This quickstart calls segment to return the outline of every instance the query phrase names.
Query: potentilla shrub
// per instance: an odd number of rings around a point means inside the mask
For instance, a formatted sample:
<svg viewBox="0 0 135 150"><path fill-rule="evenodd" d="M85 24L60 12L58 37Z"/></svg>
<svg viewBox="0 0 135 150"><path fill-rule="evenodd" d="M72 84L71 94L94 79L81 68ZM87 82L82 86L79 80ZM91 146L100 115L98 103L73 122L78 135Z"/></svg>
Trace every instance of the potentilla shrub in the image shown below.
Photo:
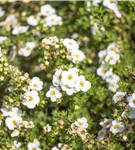
<svg viewBox="0 0 135 150"><path fill-rule="evenodd" d="M98 150L102 149L109 150L124 149L135 150L135 125L134 121L135 117L135 57L134 50L135 46L134 39L135 28L134 24L134 9L135 3L132 1L128 2L111 0L105 1L97 0L89 2L66 1L52 2L24 0L20 1L10 0L2 0L0 3L0 135L1 139L0 144L0 150Z"/></svg>

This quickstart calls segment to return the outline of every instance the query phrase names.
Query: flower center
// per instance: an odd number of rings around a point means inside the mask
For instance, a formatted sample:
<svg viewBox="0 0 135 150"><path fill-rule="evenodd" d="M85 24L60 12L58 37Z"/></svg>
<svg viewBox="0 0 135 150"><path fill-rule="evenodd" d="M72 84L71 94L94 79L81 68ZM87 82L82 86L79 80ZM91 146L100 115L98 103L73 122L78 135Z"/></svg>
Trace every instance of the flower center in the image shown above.
<svg viewBox="0 0 135 150"><path fill-rule="evenodd" d="M73 76L72 75L68 75L68 80L72 80L73 78Z"/></svg>
<svg viewBox="0 0 135 150"><path fill-rule="evenodd" d="M115 3L111 0L110 0L110 4L111 4Z"/></svg>
<svg viewBox="0 0 135 150"><path fill-rule="evenodd" d="M29 96L29 101L33 101L33 97L31 96Z"/></svg>
<svg viewBox="0 0 135 150"><path fill-rule="evenodd" d="M81 86L84 86L84 82L82 80L80 83Z"/></svg>
<svg viewBox="0 0 135 150"><path fill-rule="evenodd" d="M83 124L82 122L78 122L78 123L81 127Z"/></svg>
<svg viewBox="0 0 135 150"><path fill-rule="evenodd" d="M135 99L132 100L135 105Z"/></svg>
<svg viewBox="0 0 135 150"><path fill-rule="evenodd" d="M104 125L109 126L110 124L110 122L108 121L104 123L106 124Z"/></svg>
<svg viewBox="0 0 135 150"><path fill-rule="evenodd" d="M79 132L83 135L85 134L85 130L81 130L83 131Z"/></svg>
<svg viewBox="0 0 135 150"><path fill-rule="evenodd" d="M17 121L16 120L12 120L12 122L15 126L17 123Z"/></svg>
<svg viewBox="0 0 135 150"><path fill-rule="evenodd" d="M119 95L117 95L116 98L119 99L122 97Z"/></svg>
<svg viewBox="0 0 135 150"><path fill-rule="evenodd" d="M51 93L54 97L55 96L57 92L55 91L57 90L52 90Z"/></svg>
<svg viewBox="0 0 135 150"><path fill-rule="evenodd" d="M115 129L119 129L120 127L119 123L118 125L117 123L114 127Z"/></svg>
<svg viewBox="0 0 135 150"><path fill-rule="evenodd" d="M32 150L37 150L37 148L32 148Z"/></svg>
<svg viewBox="0 0 135 150"><path fill-rule="evenodd" d="M58 80L61 81L62 77L63 76L58 76Z"/></svg>
<svg viewBox="0 0 135 150"><path fill-rule="evenodd" d="M104 135L104 132L102 130L99 135L102 136Z"/></svg>
<svg viewBox="0 0 135 150"><path fill-rule="evenodd" d="M73 44L72 42L68 42L68 43L71 47Z"/></svg>
<svg viewBox="0 0 135 150"><path fill-rule="evenodd" d="M26 47L26 50L29 51L32 49L30 47Z"/></svg>
<svg viewBox="0 0 135 150"><path fill-rule="evenodd" d="M38 86L37 84L33 84L33 85L36 89Z"/></svg>
<svg viewBox="0 0 135 150"><path fill-rule="evenodd" d="M7 112L12 112L12 108L7 108Z"/></svg>

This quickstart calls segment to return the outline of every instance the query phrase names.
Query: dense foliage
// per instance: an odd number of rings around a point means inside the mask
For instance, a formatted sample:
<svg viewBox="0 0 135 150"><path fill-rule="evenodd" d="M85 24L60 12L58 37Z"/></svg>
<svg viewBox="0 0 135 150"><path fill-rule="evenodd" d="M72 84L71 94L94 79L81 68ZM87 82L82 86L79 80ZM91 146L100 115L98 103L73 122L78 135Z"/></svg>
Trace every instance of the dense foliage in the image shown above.
<svg viewBox="0 0 135 150"><path fill-rule="evenodd" d="M135 36L135 1L107 1L95 0L90 2L84 1L51 1L53 2L22 0L24 1L6 0L0 1L0 139L0 149L3 150L64 150L98 150L102 149L109 150L135 150L135 91Z"/></svg>

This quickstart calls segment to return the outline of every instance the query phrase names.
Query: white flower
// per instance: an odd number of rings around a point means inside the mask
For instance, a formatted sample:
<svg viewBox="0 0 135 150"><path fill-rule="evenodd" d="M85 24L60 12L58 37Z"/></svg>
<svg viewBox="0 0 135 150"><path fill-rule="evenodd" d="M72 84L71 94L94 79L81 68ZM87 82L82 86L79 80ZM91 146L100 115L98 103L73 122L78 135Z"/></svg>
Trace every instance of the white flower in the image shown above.
<svg viewBox="0 0 135 150"><path fill-rule="evenodd" d="M98 137L97 138L99 141L104 139L106 135L106 129L105 128L101 129L98 133Z"/></svg>
<svg viewBox="0 0 135 150"><path fill-rule="evenodd" d="M117 2L113 0L106 0L102 2L104 3L102 4L106 7L107 7L112 10L116 9L117 7Z"/></svg>
<svg viewBox="0 0 135 150"><path fill-rule="evenodd" d="M85 59L85 55L83 51L79 50L74 50L72 51L71 52L72 62L75 63L77 62L75 61L79 61L80 62L84 60Z"/></svg>
<svg viewBox="0 0 135 150"><path fill-rule="evenodd" d="M61 150L55 146L50 150Z"/></svg>
<svg viewBox="0 0 135 150"><path fill-rule="evenodd" d="M66 38L66 39L63 40L63 45L69 50L75 50L79 48L79 46L75 40Z"/></svg>
<svg viewBox="0 0 135 150"><path fill-rule="evenodd" d="M135 108L135 93L133 93L131 97L130 95L127 99L129 103L129 106L133 108Z"/></svg>
<svg viewBox="0 0 135 150"><path fill-rule="evenodd" d="M21 147L21 144L22 146L21 142L17 142L16 139L13 143L17 150L18 149Z"/></svg>
<svg viewBox="0 0 135 150"><path fill-rule="evenodd" d="M65 90L67 95L72 95L72 94L77 92L77 91L74 87L70 87L66 85L63 85L62 83L61 87L64 92Z"/></svg>
<svg viewBox="0 0 135 150"><path fill-rule="evenodd" d="M27 42L25 47L24 48L20 48L19 50L19 54L24 56L27 57L31 54L33 50L36 46L35 42Z"/></svg>
<svg viewBox="0 0 135 150"><path fill-rule="evenodd" d="M95 24L91 27L91 31L93 35L97 34L100 30L97 23L93 23Z"/></svg>
<svg viewBox="0 0 135 150"><path fill-rule="evenodd" d="M4 42L6 39L7 41L7 37L5 36L0 36L0 43L1 45L3 41Z"/></svg>
<svg viewBox="0 0 135 150"><path fill-rule="evenodd" d="M118 52L116 51L117 47L117 46L115 42L114 42L110 44L109 44L107 48L107 53L114 51L114 52Z"/></svg>
<svg viewBox="0 0 135 150"><path fill-rule="evenodd" d="M20 117L7 117L5 121L5 122L7 126L10 130L13 130L18 127L19 123L23 122L22 121L22 118Z"/></svg>
<svg viewBox="0 0 135 150"><path fill-rule="evenodd" d="M118 75L114 74L113 74L109 76L105 79L107 83L117 83L120 79L120 77Z"/></svg>
<svg viewBox="0 0 135 150"><path fill-rule="evenodd" d="M112 68L108 68L106 65L102 64L97 70L97 74L103 78L104 79L112 75L113 74L112 71L113 69Z"/></svg>
<svg viewBox="0 0 135 150"><path fill-rule="evenodd" d="M62 95L60 92L58 87L51 86L49 90L46 94L47 97L50 97L51 101L54 102L58 99L59 99L63 96Z"/></svg>
<svg viewBox="0 0 135 150"><path fill-rule="evenodd" d="M80 139L85 140L88 134L86 130L86 129L78 128L77 130L77 134L82 138Z"/></svg>
<svg viewBox="0 0 135 150"><path fill-rule="evenodd" d="M123 132L123 131L125 128L124 124L122 123L124 122L120 122L116 120L113 120L112 122L112 126L110 127L110 131L113 133Z"/></svg>
<svg viewBox="0 0 135 150"><path fill-rule="evenodd" d="M19 135L19 131L18 130L14 130L11 134L11 137L15 137Z"/></svg>
<svg viewBox="0 0 135 150"><path fill-rule="evenodd" d="M47 125L43 127L44 131L46 132L50 132L51 131L51 127L48 123Z"/></svg>
<svg viewBox="0 0 135 150"><path fill-rule="evenodd" d="M43 89L43 82L37 77L33 77L30 83L30 89L40 91Z"/></svg>
<svg viewBox="0 0 135 150"><path fill-rule="evenodd" d="M7 107L3 108L0 109L3 114L1 115L6 116L14 117L17 116L21 116L22 115L22 111L20 110L16 107L6 106Z"/></svg>
<svg viewBox="0 0 135 150"><path fill-rule="evenodd" d="M51 26L60 25L62 22L62 18L61 17L56 15L57 14L53 14L49 16L48 15L45 19L45 22L47 26Z"/></svg>
<svg viewBox="0 0 135 150"><path fill-rule="evenodd" d="M37 17L33 16L29 16L27 19L27 23L32 26L37 26L39 21L39 19Z"/></svg>
<svg viewBox="0 0 135 150"><path fill-rule="evenodd" d="M113 96L112 100L116 103L122 100L123 98L126 94L126 92L115 92L117 93Z"/></svg>
<svg viewBox="0 0 135 150"><path fill-rule="evenodd" d="M25 33L29 28L29 26L18 26L14 28L12 32L13 35L16 35L21 33Z"/></svg>
<svg viewBox="0 0 135 150"><path fill-rule="evenodd" d="M28 143L27 148L28 146L28 150L42 150L38 147L40 146L40 142L36 139L34 139L33 143Z"/></svg>
<svg viewBox="0 0 135 150"><path fill-rule="evenodd" d="M118 82L112 82L108 84L108 87L110 91L115 92L116 92L119 87L120 86L116 83Z"/></svg>
<svg viewBox="0 0 135 150"><path fill-rule="evenodd" d="M54 86L58 86L61 85L62 72L64 72L60 69L58 70L57 70L53 76L53 81L52 81Z"/></svg>
<svg viewBox="0 0 135 150"><path fill-rule="evenodd" d="M43 16L47 16L51 15L55 13L55 10L51 5L47 4L42 6L41 5L40 11Z"/></svg>
<svg viewBox="0 0 135 150"><path fill-rule="evenodd" d="M0 5L0 17L4 16L5 12Z"/></svg>
<svg viewBox="0 0 135 150"><path fill-rule="evenodd" d="M40 99L38 95L38 92L34 90L30 91L26 91L28 92L24 93L24 101L23 99L22 104L26 106L30 109L33 109L40 101Z"/></svg>
<svg viewBox="0 0 135 150"><path fill-rule="evenodd" d="M82 118L78 118L76 122L75 120L75 125L80 128L85 129L88 127L87 119L84 117Z"/></svg>
<svg viewBox="0 0 135 150"><path fill-rule="evenodd" d="M74 69L69 69L68 71L64 71L62 72L62 76L61 81L63 85L66 85L71 88L74 87L75 87L76 82L78 77L78 75Z"/></svg>
<svg viewBox="0 0 135 150"><path fill-rule="evenodd" d="M79 91L80 91L80 90L85 92L89 90L91 87L91 83L88 81L86 81L85 77L82 75L78 77L76 86L76 90Z"/></svg>
<svg viewBox="0 0 135 150"><path fill-rule="evenodd" d="M104 61L107 54L107 51L106 50L102 50L98 53L98 57L100 58L100 61L98 62L102 63L102 61Z"/></svg>
<svg viewBox="0 0 135 150"><path fill-rule="evenodd" d="M112 65L116 64L119 59L120 55L119 57L119 54L115 53L117 52L111 51L108 53L107 54L107 55L105 59L105 61L109 62L110 65Z"/></svg>
<svg viewBox="0 0 135 150"><path fill-rule="evenodd" d="M128 104L125 108L125 109L121 116L124 118L125 117L129 117L130 119L134 119L135 117L135 109L130 107Z"/></svg>
<svg viewBox="0 0 135 150"><path fill-rule="evenodd" d="M119 10L119 8L115 8L114 11L115 14L117 18L121 18L122 16L122 14Z"/></svg>
<svg viewBox="0 0 135 150"><path fill-rule="evenodd" d="M100 122L100 125L104 128L109 128L111 126L112 120L113 119L106 119L106 118L102 121L104 122Z"/></svg>

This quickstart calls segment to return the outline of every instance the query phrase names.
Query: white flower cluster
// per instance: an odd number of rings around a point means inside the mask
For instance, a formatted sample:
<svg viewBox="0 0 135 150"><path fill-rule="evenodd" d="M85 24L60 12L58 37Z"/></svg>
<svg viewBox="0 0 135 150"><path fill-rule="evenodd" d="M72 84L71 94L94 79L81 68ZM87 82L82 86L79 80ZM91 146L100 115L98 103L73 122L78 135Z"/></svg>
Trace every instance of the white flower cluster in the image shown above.
<svg viewBox="0 0 135 150"><path fill-rule="evenodd" d="M46 18L45 19L45 23L47 26L51 26L60 25L62 24L62 18L54 13L56 13L56 11L51 5L47 4L42 6L41 5L40 11L41 15L45 16Z"/></svg>
<svg viewBox="0 0 135 150"><path fill-rule="evenodd" d="M43 88L43 82L37 77L33 77L32 80L31 79L28 89L30 90L28 90L24 93L23 98L22 104L26 106L30 109L33 109L40 101L39 94L38 96L38 91L41 91Z"/></svg>
<svg viewBox="0 0 135 150"><path fill-rule="evenodd" d="M108 8L112 10L115 14L117 18L121 18L122 14L119 9L118 6L118 1L116 0L105 0L104 2L103 0L103 5Z"/></svg>
<svg viewBox="0 0 135 150"><path fill-rule="evenodd" d="M107 48L106 50L101 50L98 54L100 66L97 70L97 74L102 77L102 79L106 81L108 84L109 91L110 89L112 92L116 92L116 91L119 87L119 85L117 84L120 79L121 78L117 75L113 73L113 68L110 68L105 64L108 63L111 65L115 65L118 61L120 57L118 53L119 51L118 45L115 43L111 43Z"/></svg>
<svg viewBox="0 0 135 150"><path fill-rule="evenodd" d="M58 143L58 145L53 147L51 150L72 150L72 149L69 145L61 143Z"/></svg>
<svg viewBox="0 0 135 150"><path fill-rule="evenodd" d="M123 132L125 128L125 124L124 126L123 122L119 122L118 120L108 119L105 118L101 123L100 121L100 125L103 127L98 133L98 140L103 140L107 135L107 133L112 132L114 134L121 132Z"/></svg>
<svg viewBox="0 0 135 150"><path fill-rule="evenodd" d="M79 46L75 40L66 38L66 39L63 40L63 44L67 49L67 50L70 54L69 58L70 56L72 58L72 62L75 63L78 61L78 62L82 62L85 58L85 55L83 51L79 50Z"/></svg>
<svg viewBox="0 0 135 150"><path fill-rule="evenodd" d="M81 137L82 140L85 140L88 134L87 130L86 129L88 126L87 120L84 116L83 118L78 118L77 121L76 121L73 123L72 123L70 128L69 131L70 134L76 134Z"/></svg>
<svg viewBox="0 0 135 150"><path fill-rule="evenodd" d="M124 111L121 116L124 118L128 118L127 117L131 119L134 119L135 117L135 93L131 94L133 95L127 97L127 100L128 104L126 106ZM126 92L117 92L115 93L117 94L113 95L112 100L116 103L122 100L126 94Z"/></svg>
<svg viewBox="0 0 135 150"><path fill-rule="evenodd" d="M19 49L18 53L19 55L23 55L24 57L28 57L32 52L33 50L36 46L35 42L27 42L25 46L25 47Z"/></svg>
<svg viewBox="0 0 135 150"><path fill-rule="evenodd" d="M27 129L28 128L33 128L34 126L33 122L32 121L28 122L29 121L23 121L22 116L22 111L16 107L6 106L5 108L1 108L0 111L1 111L3 116L8 118L5 119L5 123L9 130L15 130L11 133L11 137L15 137L19 135L19 130L17 129L21 129L19 128L23 127Z"/></svg>
<svg viewBox="0 0 135 150"><path fill-rule="evenodd" d="M124 112L122 114L123 119L124 118L129 117L127 118L134 119L135 117L135 93L131 94L133 95L127 97L127 101L128 103L125 108Z"/></svg>
<svg viewBox="0 0 135 150"><path fill-rule="evenodd" d="M66 92L67 95L71 95L80 91L84 91L84 92L88 91L91 87L91 83L85 79L85 77L83 75L79 76L78 74L79 70L76 68L72 68L67 71L59 70L57 70L53 76L53 86L51 86L49 90L46 94L47 97L50 97L52 102L58 101L56 100L59 99L63 96L62 95L60 91L60 86L62 90Z"/></svg>
<svg viewBox="0 0 135 150"><path fill-rule="evenodd" d="M0 26L6 26L8 31L9 30L11 29L9 28L13 28L12 33L14 35L20 34L21 33L25 33L29 28L29 26L21 26L18 20L15 16L16 15L12 14L6 17L8 18L4 19L6 20L2 22L1 21Z"/></svg>

